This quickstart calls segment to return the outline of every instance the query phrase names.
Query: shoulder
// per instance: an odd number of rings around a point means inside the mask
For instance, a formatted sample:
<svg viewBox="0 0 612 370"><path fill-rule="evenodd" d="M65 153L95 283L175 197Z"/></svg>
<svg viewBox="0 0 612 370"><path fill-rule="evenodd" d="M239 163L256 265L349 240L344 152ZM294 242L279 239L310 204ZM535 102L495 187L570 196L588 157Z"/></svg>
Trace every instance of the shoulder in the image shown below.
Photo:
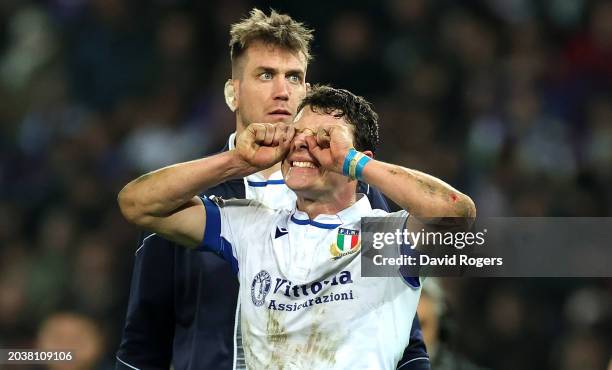
<svg viewBox="0 0 612 370"><path fill-rule="evenodd" d="M253 221L262 222L269 219L276 219L280 217L286 216L291 212L287 210L275 209L270 207L257 200L249 199L238 199L234 198L226 199L216 196L212 196L205 198L205 202L210 202L216 205L219 209L231 214L235 217L239 217L252 219Z"/></svg>
<svg viewBox="0 0 612 370"><path fill-rule="evenodd" d="M390 212L386 210L380 209L372 209L368 214L366 217L392 217L405 218L409 216L409 214L407 211L403 210L398 211L394 212Z"/></svg>
<svg viewBox="0 0 612 370"><path fill-rule="evenodd" d="M361 193L365 194L368 198L371 204L372 208L376 209L389 210L389 206L384 196L378 189L367 184L362 182L358 182L357 193Z"/></svg>
<svg viewBox="0 0 612 370"><path fill-rule="evenodd" d="M267 206L261 202L257 200L251 199L242 199L232 198L226 199L222 197L213 195L213 196L206 197L220 208L243 208L256 209L265 212L275 213L279 211Z"/></svg>

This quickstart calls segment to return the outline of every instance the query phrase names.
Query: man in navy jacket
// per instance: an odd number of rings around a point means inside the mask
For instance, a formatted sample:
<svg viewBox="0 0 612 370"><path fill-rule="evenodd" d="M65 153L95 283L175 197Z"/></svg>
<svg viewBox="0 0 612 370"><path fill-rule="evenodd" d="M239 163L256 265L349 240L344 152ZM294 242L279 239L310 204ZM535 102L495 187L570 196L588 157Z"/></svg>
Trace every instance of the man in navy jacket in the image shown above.
<svg viewBox="0 0 612 370"><path fill-rule="evenodd" d="M142 236L136 255L125 326L121 343L117 355L116 369L169 369L171 362L176 370L207 369L239 369L244 367L237 320L239 309L237 302L238 282L227 263L214 254L196 252L178 247L155 234ZM233 77L226 83L224 92L228 106L236 113L236 135L253 122L292 122L299 103L307 91L306 75L312 31L288 16L273 12L268 16L255 8L247 18L232 26L230 45ZM243 179L227 181L207 190L205 195L214 195L226 198L241 198L256 199L274 208L291 208L295 202L295 198L282 181L280 166L276 166ZM411 333L410 344L397 368L417 370L429 369L429 361L416 317ZM388 209L387 203L380 192L361 183L357 191L368 195L373 208ZM225 150L233 148L235 135L231 135Z"/></svg>

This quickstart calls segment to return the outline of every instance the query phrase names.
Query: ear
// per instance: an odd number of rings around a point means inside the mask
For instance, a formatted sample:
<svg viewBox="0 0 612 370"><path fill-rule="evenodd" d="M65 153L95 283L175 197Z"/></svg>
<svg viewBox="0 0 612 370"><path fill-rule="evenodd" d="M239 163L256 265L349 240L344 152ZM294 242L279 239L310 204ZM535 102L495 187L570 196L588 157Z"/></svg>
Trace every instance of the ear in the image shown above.
<svg viewBox="0 0 612 370"><path fill-rule="evenodd" d="M374 154L373 152L369 150L366 150L362 152L362 153L371 158L374 159Z"/></svg>
<svg viewBox="0 0 612 370"><path fill-rule="evenodd" d="M238 99L236 90L234 84L234 80L232 79L228 79L225 84L224 89L224 91L225 101L227 105L232 112L235 112L238 106Z"/></svg>
<svg viewBox="0 0 612 370"><path fill-rule="evenodd" d="M311 89L311 85L310 83L306 83L306 90L308 93Z"/></svg>

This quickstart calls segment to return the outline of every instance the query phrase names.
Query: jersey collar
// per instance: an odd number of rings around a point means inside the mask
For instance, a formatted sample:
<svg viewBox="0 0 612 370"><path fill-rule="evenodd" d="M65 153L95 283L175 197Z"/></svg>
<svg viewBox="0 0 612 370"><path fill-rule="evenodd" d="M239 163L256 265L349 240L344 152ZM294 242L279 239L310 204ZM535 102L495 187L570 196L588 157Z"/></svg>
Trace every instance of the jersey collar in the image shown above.
<svg viewBox="0 0 612 370"><path fill-rule="evenodd" d="M255 173L250 175L245 178L246 180L247 186L254 187L265 187L269 185L284 185L284 179L281 170L279 170L269 175L271 176L267 179L259 173Z"/></svg>
<svg viewBox="0 0 612 370"><path fill-rule="evenodd" d="M229 150L231 150L235 149L235 145L236 133L236 131L229 136L228 142L228 146Z"/></svg>
<svg viewBox="0 0 612 370"><path fill-rule="evenodd" d="M333 215L323 214L316 216L312 221L305 212L295 209L290 216L290 220L297 225L309 225L320 228L327 229L334 229L342 225L360 221L362 217L367 216L372 210L368 197L363 194L357 194L357 201L349 207Z"/></svg>

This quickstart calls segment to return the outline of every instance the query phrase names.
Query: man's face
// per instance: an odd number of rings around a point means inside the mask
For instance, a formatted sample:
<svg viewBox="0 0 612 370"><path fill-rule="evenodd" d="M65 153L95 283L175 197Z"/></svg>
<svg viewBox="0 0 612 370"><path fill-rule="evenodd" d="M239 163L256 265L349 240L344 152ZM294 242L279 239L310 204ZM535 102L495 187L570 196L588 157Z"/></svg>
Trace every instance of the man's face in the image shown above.
<svg viewBox="0 0 612 370"><path fill-rule="evenodd" d="M353 132L352 126L346 122L344 118L339 118L329 114L313 112L308 105L298 114L298 118L294 124L296 131L290 150L283 162L281 168L286 185L299 195L314 199L332 197L334 193L346 187L354 187L348 178L340 174L322 169L310 150L311 149L305 138L315 134L319 128L331 124L337 124L346 125Z"/></svg>
<svg viewBox="0 0 612 370"><path fill-rule="evenodd" d="M258 41L254 41L245 51L238 63L238 78L234 80L234 84L236 96L237 116L240 124L245 127L252 123L273 123L280 122L291 123L296 112L297 106L306 93L305 77L307 64L305 57L302 52L293 52L283 48Z"/></svg>

